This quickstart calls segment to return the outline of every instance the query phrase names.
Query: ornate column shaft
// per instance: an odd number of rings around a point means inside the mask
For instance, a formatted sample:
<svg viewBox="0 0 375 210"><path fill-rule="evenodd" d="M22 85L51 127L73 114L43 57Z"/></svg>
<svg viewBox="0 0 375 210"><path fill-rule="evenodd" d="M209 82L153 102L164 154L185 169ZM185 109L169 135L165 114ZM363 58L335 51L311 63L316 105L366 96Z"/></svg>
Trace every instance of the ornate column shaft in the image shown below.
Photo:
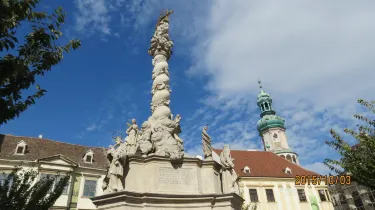
<svg viewBox="0 0 375 210"><path fill-rule="evenodd" d="M171 111L169 106L170 100L170 94L171 92L169 84L170 79L169 76L169 70L167 62L172 54L173 41L169 38L169 16L173 11L170 12L166 11L165 14L161 15L158 20L154 34L151 40L151 45L148 51L149 55L153 57L152 63L154 67L152 72L152 76L153 82L151 93L152 93L152 100L151 105L152 117L156 120L166 117L171 118Z"/></svg>

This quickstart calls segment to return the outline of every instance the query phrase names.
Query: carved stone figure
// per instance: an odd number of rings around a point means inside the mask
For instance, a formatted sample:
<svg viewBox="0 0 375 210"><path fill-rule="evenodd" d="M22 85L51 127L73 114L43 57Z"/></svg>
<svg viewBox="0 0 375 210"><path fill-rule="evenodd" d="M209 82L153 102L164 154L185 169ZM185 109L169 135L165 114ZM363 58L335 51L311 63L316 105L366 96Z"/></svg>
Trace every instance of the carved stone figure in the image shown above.
<svg viewBox="0 0 375 210"><path fill-rule="evenodd" d="M207 125L203 127L202 132L202 146L204 154L205 159L212 159L212 148L211 143L212 145L211 138L207 133L208 127L208 125Z"/></svg>
<svg viewBox="0 0 375 210"><path fill-rule="evenodd" d="M182 131L180 125L181 116L178 114L177 113L175 120L174 120L176 124L176 125L173 135L174 133L174 137L177 141L178 146L179 146L181 151L184 151L183 141L179 136L179 135ZM174 116L171 116L171 120L173 117Z"/></svg>
<svg viewBox="0 0 375 210"><path fill-rule="evenodd" d="M139 131L138 126L136 122L136 119L132 119L132 124L128 124L128 128L126 131L126 132L128 135L125 139L127 147L127 155L133 155L136 153L137 147L137 138Z"/></svg>
<svg viewBox="0 0 375 210"><path fill-rule="evenodd" d="M126 144L121 142L121 138L120 137L116 137L116 143L114 147L110 146L108 150L107 151L107 157L110 162L110 166L107 172L107 175L102 186L104 193L108 193L122 191L124 188L123 183L123 179L124 167L126 163L127 156L126 155Z"/></svg>
<svg viewBox="0 0 375 210"><path fill-rule="evenodd" d="M148 153L152 151L153 147L151 141L151 124L147 121L143 123L140 131L138 135L138 144L141 151L142 157L146 157Z"/></svg>
<svg viewBox="0 0 375 210"><path fill-rule="evenodd" d="M234 159L231 156L230 152L229 145L225 144L223 150L220 155L220 159L222 167L222 180L223 192L226 193L235 193L239 194L239 189L238 182L239 178L237 174L234 169L234 162L233 164Z"/></svg>

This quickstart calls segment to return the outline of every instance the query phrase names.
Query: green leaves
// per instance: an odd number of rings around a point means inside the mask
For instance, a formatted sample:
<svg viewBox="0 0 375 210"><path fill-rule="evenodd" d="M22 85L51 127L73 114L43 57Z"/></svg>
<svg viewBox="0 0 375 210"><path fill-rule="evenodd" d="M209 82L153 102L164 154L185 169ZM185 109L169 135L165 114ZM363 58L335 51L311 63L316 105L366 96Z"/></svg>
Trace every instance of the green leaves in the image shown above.
<svg viewBox="0 0 375 210"><path fill-rule="evenodd" d="M334 139L333 141L326 141L327 145L335 149L341 156L340 160L325 159L324 164L331 170L338 174L349 173L351 174L353 179L359 183L373 189L375 188L375 134L374 130L375 126L375 121L363 115L355 114L354 117L362 123L358 125L356 130L345 128L344 132L357 140L356 144L351 146L339 135L333 130L331 130L331 134ZM371 113L375 113L375 101L368 102L361 99L357 102L367 108Z"/></svg>
<svg viewBox="0 0 375 210"><path fill-rule="evenodd" d="M23 170L23 168L19 167L15 167L13 171L9 174L2 174L2 177L7 177L4 181L0 183L0 202L1 204L0 209L3 210L47 210L54 205L55 201L60 197L65 187L68 183L71 175L70 173L61 177L57 174L48 178L37 180L39 173L32 169Z"/></svg>
<svg viewBox="0 0 375 210"><path fill-rule="evenodd" d="M36 92L23 98L22 91L29 88L34 85L36 75L44 76L44 73L50 70L63 59L63 53L67 52L71 49L75 50L79 48L81 44L79 40L71 40L66 44L58 45L57 42L63 35L61 31L61 26L64 22L66 14L61 7L57 8L51 16L45 12L33 11L40 0L0 0L0 52L5 52L0 59L0 125L18 116L30 106L34 104L37 99L45 95L46 91L37 85ZM17 29L21 24L30 25L31 30L25 37L25 42L21 45L16 37L17 33ZM17 52L8 52L12 49L17 49Z"/></svg>

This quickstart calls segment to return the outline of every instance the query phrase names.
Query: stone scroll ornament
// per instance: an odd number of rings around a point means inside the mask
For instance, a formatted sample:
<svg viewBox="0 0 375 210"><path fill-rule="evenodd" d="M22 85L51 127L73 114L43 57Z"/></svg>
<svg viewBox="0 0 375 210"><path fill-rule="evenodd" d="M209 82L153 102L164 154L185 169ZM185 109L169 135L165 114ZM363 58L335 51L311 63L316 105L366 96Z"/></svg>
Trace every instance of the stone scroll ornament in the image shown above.
<svg viewBox="0 0 375 210"><path fill-rule="evenodd" d="M126 144L121 141L121 137L117 136L115 140L116 142L115 146L109 146L109 147L106 152L107 153L107 157L110 163L109 167L107 171L107 174L103 182L102 188L105 194L115 192L122 191L124 188L123 181L124 171L124 167L126 164L127 158L126 149L127 151Z"/></svg>
<svg viewBox="0 0 375 210"><path fill-rule="evenodd" d="M231 156L230 152L229 145L225 144L223 150L220 155L220 159L222 167L221 174L222 172L222 180L223 192L226 193L234 193L239 194L239 187L238 185L239 177L235 171L234 168L234 162L233 164L234 159Z"/></svg>
<svg viewBox="0 0 375 210"><path fill-rule="evenodd" d="M202 132L202 147L204 154L204 158L207 159L212 159L212 143L211 138L208 134L207 132L208 128L208 125L207 125L203 127Z"/></svg>
<svg viewBox="0 0 375 210"><path fill-rule="evenodd" d="M137 136L137 144L143 157L145 157L151 154L170 157L171 160L179 160L183 158L184 152L183 140L178 136L181 132L180 121L182 116L178 115L173 119L170 107L170 98L171 90L169 84L170 83L168 61L172 54L173 41L169 38L169 16L174 12L167 10L160 15L157 22L154 34L151 40L151 44L148 52L153 58L152 63L154 67L152 73L152 78L153 82L151 90L152 98L151 103L151 107L152 116L149 117L147 121L142 124L140 131Z"/></svg>

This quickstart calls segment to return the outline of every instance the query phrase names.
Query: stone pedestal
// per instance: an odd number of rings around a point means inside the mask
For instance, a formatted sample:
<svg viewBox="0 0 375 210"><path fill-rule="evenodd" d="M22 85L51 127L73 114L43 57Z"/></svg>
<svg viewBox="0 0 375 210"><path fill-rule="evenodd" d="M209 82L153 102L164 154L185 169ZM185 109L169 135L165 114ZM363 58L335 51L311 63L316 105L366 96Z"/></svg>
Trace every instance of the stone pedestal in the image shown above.
<svg viewBox="0 0 375 210"><path fill-rule="evenodd" d="M138 157L131 157L128 162L125 175L125 191L108 194L92 198L93 203L100 209L117 210L136 210L140 209L165 210L181 209L216 210L240 210L243 199L238 195L233 193L227 194L222 194L221 178L219 172L221 166L213 160L203 161L197 158L185 158L178 162L171 162L168 157L152 156L146 158Z"/></svg>

